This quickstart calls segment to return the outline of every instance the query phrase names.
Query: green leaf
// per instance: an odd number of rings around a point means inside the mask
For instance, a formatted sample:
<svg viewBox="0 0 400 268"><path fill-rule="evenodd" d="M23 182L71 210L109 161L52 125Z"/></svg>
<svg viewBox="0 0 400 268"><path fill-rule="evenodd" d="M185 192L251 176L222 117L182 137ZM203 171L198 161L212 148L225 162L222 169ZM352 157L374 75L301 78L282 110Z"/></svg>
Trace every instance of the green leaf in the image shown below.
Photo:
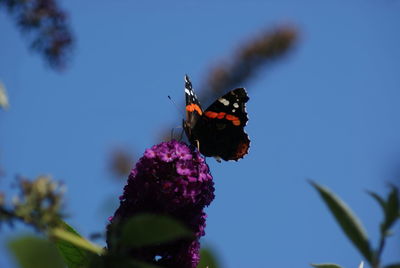
<svg viewBox="0 0 400 268"><path fill-rule="evenodd" d="M366 192L370 195L378 202L382 209L385 214L386 212L386 202L382 197L375 193L371 191Z"/></svg>
<svg viewBox="0 0 400 268"><path fill-rule="evenodd" d="M375 193L371 191L368 191L368 194L372 196L378 203L381 207L384 215L384 219L380 225L380 229L381 233L383 236L387 235L386 225L386 221L387 215L386 217L387 211L387 206L386 202L382 197Z"/></svg>
<svg viewBox="0 0 400 268"><path fill-rule="evenodd" d="M126 246L140 247L170 242L174 241L181 238L188 238L192 237L192 233L181 223L170 217L158 215L146 214L142 214L131 218L125 223L122 229L122 243Z"/></svg>
<svg viewBox="0 0 400 268"><path fill-rule="evenodd" d="M311 264L311 266L318 268L342 268L342 267L336 264L330 263L324 263L320 264Z"/></svg>
<svg viewBox="0 0 400 268"><path fill-rule="evenodd" d="M201 249L200 256L200 262L197 268L207 268L205 267L212 268L216 268L220 267L216 258L212 251L210 249L204 248L206 249Z"/></svg>
<svg viewBox="0 0 400 268"><path fill-rule="evenodd" d="M81 237L80 236L65 230L59 227L58 227L51 230L51 235L56 238L63 240L72 244L80 248L96 254L100 255L104 253L104 249L97 245Z"/></svg>
<svg viewBox="0 0 400 268"><path fill-rule="evenodd" d="M400 263L394 263L396 264L392 264L384 266L384 268L400 268Z"/></svg>
<svg viewBox="0 0 400 268"><path fill-rule="evenodd" d="M5 86L0 82L0 108L7 109L9 106L8 98L6 92Z"/></svg>
<svg viewBox="0 0 400 268"><path fill-rule="evenodd" d="M311 181L312 186L317 190L327 206L346 235L353 243L365 258L371 263L373 254L371 249L367 235L362 226L361 223L356 216L351 210L341 199L331 192L326 188L321 186L316 183Z"/></svg>
<svg viewBox="0 0 400 268"><path fill-rule="evenodd" d="M89 252L83 249L75 244L70 242L70 241L58 238L56 241L56 245L64 260L69 268L74 268L87 267L90 261L91 255ZM81 237L78 232L77 232L70 226L66 223L62 221L60 227L63 230L78 237Z"/></svg>
<svg viewBox="0 0 400 268"><path fill-rule="evenodd" d="M383 225L383 231L385 234L396 221L398 219L399 211L399 202L398 189L394 186L392 186L392 190L389 195L387 200L386 205L385 221Z"/></svg>
<svg viewBox="0 0 400 268"><path fill-rule="evenodd" d="M15 257L20 267L25 268L63 268L66 267L59 253L53 244L47 240L32 236L25 236L9 241L8 246L11 251Z"/></svg>

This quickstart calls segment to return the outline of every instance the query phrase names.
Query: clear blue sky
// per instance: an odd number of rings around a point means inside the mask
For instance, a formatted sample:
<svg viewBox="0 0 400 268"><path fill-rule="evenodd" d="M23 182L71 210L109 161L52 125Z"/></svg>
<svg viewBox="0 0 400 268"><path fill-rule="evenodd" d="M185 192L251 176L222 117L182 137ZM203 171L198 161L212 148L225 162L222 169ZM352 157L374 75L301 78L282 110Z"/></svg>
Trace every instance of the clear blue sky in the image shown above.
<svg viewBox="0 0 400 268"><path fill-rule="evenodd" d="M7 87L11 104L9 112L0 111L0 164L8 175L0 180L0 188L11 194L10 185L16 173L31 177L46 173L65 182L68 188L66 197L69 222L84 235L104 230L107 218L115 207L124 183L117 184L108 170L108 157L113 148L122 146L139 154L158 141L159 131L182 120L167 98L183 99L183 74L190 74L195 87L199 88L211 67L221 59L228 59L243 41L263 30L287 23L295 24L300 32L300 39L295 49L281 62L259 73L258 78L242 85L250 90L248 133L252 141L249 155L241 161L217 164L212 158L208 160L216 185L216 198L208 209L206 235L202 240L202 245L210 245L216 250L224 267L307 267L310 262L336 262L346 267L357 267L362 258L344 236L322 202L306 180L310 178L329 187L344 199L360 217L375 245L378 238L378 223L382 216L377 205L364 191L371 190L387 194L387 181L400 181L400 104L400 3L396 1L323 1L264 1L79 1L62 1L62 6L69 12L77 41L75 52L70 68L62 74L54 73L46 67L39 56L30 52L24 39L4 11L0 12L0 79ZM0 236L0 267L14 267L4 247L4 240L20 233L4 229ZM399 234L388 242L385 257L388 262L400 259Z"/></svg>

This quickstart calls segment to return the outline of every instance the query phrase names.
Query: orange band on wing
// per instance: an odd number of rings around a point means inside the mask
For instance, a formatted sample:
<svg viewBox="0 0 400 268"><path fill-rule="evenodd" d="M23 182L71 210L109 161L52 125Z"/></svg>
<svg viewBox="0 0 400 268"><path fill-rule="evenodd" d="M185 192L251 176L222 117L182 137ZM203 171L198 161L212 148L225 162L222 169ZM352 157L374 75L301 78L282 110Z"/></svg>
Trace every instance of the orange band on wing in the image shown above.
<svg viewBox="0 0 400 268"><path fill-rule="evenodd" d="M186 110L190 112L196 111L199 115L202 115L202 112L200 107L198 106L200 105L195 104L191 103L193 104L190 104L186 106Z"/></svg>
<svg viewBox="0 0 400 268"><path fill-rule="evenodd" d="M242 123L241 122L239 118L235 116L228 114L225 118L230 121L232 121L233 125L238 126Z"/></svg>
<svg viewBox="0 0 400 268"><path fill-rule="evenodd" d="M241 122L239 118L235 116L228 114L227 114L224 112L220 112L218 113L210 111L206 111L205 114L206 117L213 119L217 118L218 119L222 119L224 118L230 121L232 121L232 124L236 126L240 126Z"/></svg>
<svg viewBox="0 0 400 268"><path fill-rule="evenodd" d="M210 111L206 111L208 112L205 112L205 116L213 119L215 118L219 119L223 119L225 117L226 113L224 112L220 112L218 113Z"/></svg>
<svg viewBox="0 0 400 268"><path fill-rule="evenodd" d="M206 111L208 112L205 112L205 116L213 119L217 117L218 115L218 113L210 111Z"/></svg>
<svg viewBox="0 0 400 268"><path fill-rule="evenodd" d="M230 121L236 120L240 119L238 117L228 114L227 116L226 114L226 119Z"/></svg>
<svg viewBox="0 0 400 268"><path fill-rule="evenodd" d="M217 118L219 119L223 119L225 117L226 113L222 112L220 112L219 114L218 112Z"/></svg>

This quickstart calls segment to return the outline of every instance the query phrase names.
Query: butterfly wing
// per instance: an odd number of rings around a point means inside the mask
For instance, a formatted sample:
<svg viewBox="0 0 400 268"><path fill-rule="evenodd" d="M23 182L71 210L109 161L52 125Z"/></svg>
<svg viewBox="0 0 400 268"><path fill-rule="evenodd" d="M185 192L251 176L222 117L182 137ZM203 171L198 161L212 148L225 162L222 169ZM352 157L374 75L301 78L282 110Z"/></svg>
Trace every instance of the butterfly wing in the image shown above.
<svg viewBox="0 0 400 268"><path fill-rule="evenodd" d="M201 116L202 116L203 112L197 97L192 86L192 84L188 76L186 74L185 76L185 96L186 104L185 108L186 114L186 119L183 123L183 126L187 136L189 140L192 135L192 130Z"/></svg>
<svg viewBox="0 0 400 268"><path fill-rule="evenodd" d="M221 158L226 161L231 160L238 160L248 153L250 141L244 130L248 120L246 109L246 103L249 99L245 88L238 88L229 92L217 100L208 107L194 126L192 131L196 140L198 140L200 152L206 156L212 156Z"/></svg>

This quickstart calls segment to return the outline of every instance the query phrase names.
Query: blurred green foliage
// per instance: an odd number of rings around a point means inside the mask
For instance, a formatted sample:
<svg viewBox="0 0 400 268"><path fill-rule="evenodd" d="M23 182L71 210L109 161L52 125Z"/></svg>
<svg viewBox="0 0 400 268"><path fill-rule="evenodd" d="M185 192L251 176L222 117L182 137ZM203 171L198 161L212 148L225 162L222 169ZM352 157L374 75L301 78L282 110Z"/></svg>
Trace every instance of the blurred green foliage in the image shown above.
<svg viewBox="0 0 400 268"><path fill-rule="evenodd" d="M39 177L31 181L25 178L17 177L17 185L20 192L18 195L14 196L12 204L8 204L3 200L0 204L0 225L5 222L12 226L15 221L21 221L32 226L38 230L44 231L53 226L57 225L61 217L62 201L64 191L64 187L60 184L54 181L50 177L44 176L39 176Z"/></svg>
<svg viewBox="0 0 400 268"><path fill-rule="evenodd" d="M131 218L125 223L122 229L122 234L120 243L127 247L141 247L171 242L183 238L191 238L193 235L191 231L178 221L166 216L149 214L142 214Z"/></svg>
<svg viewBox="0 0 400 268"><path fill-rule="evenodd" d="M211 249L207 248L202 248L200 254L200 262L198 266L198 268L218 268L222 266L220 266L217 258Z"/></svg>
<svg viewBox="0 0 400 268"><path fill-rule="evenodd" d="M384 217L380 225L380 239L378 245L375 249L371 246L371 242L368 238L367 234L357 216L351 210L346 203L328 189L316 183L311 181L311 185L316 189L345 234L362 255L372 268L379 268L383 267L390 268L400 267L400 263L396 264L391 264L386 266L382 266L382 262L381 258L387 237L391 234L390 228L400 219L399 197L399 191L395 186L391 186L391 190L386 198L386 199L373 192L368 192L379 204L383 212ZM340 267L339 265L333 264L312 264L312 266L321 268ZM326 266L328 265L337 265L335 266Z"/></svg>
<svg viewBox="0 0 400 268"><path fill-rule="evenodd" d="M42 238L31 236L23 236L9 241L8 246L21 268L64 268L65 266L61 256L57 250L54 244L47 240Z"/></svg>

